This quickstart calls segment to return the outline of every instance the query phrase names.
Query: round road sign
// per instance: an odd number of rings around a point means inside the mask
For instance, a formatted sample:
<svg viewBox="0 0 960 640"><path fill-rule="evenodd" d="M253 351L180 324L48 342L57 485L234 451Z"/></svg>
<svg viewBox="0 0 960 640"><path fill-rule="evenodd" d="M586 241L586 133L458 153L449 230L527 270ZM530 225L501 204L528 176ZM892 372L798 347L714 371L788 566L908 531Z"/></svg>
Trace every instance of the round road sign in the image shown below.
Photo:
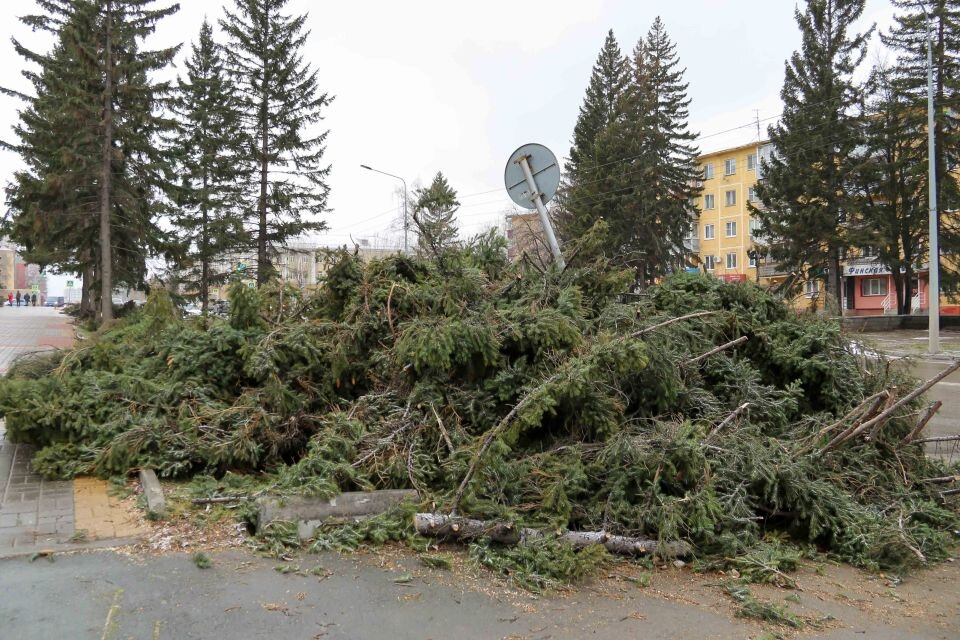
<svg viewBox="0 0 960 640"><path fill-rule="evenodd" d="M534 195L528 186L520 160L525 157L544 204L551 200L555 195L559 186L560 178L560 169L555 155L546 147L540 144L531 143L522 146L512 153L506 165L504 176L506 189L511 199L520 206L529 209L535 209Z"/></svg>

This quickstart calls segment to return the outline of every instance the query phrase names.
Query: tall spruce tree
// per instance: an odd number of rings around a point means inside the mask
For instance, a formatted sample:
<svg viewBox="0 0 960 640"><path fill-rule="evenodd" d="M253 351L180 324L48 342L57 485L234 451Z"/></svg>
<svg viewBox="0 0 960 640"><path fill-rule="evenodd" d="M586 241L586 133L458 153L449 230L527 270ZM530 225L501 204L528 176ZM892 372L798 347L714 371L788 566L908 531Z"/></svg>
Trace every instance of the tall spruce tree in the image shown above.
<svg viewBox="0 0 960 640"><path fill-rule="evenodd" d="M894 25L889 34L881 34L882 41L898 53L896 80L897 88L913 101L909 128L923 132L915 143L923 149L922 163L926 161L927 97L927 42L932 34L933 79L935 114L934 124L936 192L937 209L940 214L940 248L942 253L960 254L960 225L951 217L943 217L942 212L960 208L960 182L956 172L949 170L960 163L960 3L955 0L892 0L896 10ZM960 275L952 270L948 260L941 283L945 288L956 290L960 284ZM922 188L927 189L926 174Z"/></svg>
<svg viewBox="0 0 960 640"><path fill-rule="evenodd" d="M806 0L805 10L795 9L795 17L802 35L802 45L785 64L785 79L781 93L784 109L779 123L767 130L775 153L762 164L763 179L757 185L757 195L763 207L750 207L762 223L764 233L770 243L772 256L792 271L808 277L828 273L827 288L839 311L842 298L840 264L841 252L847 243L844 223L851 208L850 174L854 164L851 156L863 139L856 108L861 99L861 88L853 81L853 74L864 58L871 29L860 34L851 32L853 24L863 13L865 0Z"/></svg>
<svg viewBox="0 0 960 640"><path fill-rule="evenodd" d="M413 208L414 221L418 229L420 250L438 255L445 249L455 244L458 231L455 221L455 215L460 205L456 192L449 184L442 172L438 172L429 187L416 189L414 193L415 204Z"/></svg>
<svg viewBox="0 0 960 640"><path fill-rule="evenodd" d="M581 190L567 202L583 230L602 217L608 222L616 260L636 270L637 284L642 287L683 263L683 240L696 213L693 201L700 190L695 135L688 130L688 84L683 81L684 71L680 66L675 44L671 41L659 16L652 25L645 40L641 40L634 49L629 79L610 122L599 134L594 145L593 159L599 167L588 180L580 184Z"/></svg>
<svg viewBox="0 0 960 640"><path fill-rule="evenodd" d="M40 4L46 13L23 17L24 22L34 28L54 33L58 41L51 54L35 53L15 42L18 53L41 67L39 72L29 76L37 95L24 97L28 103L17 132L21 142L14 145L27 165L11 189L10 198L19 219L12 224L27 246L41 247L62 264L64 259L83 273L87 306L99 293L99 320L112 320L112 291L116 284L140 285L144 280L146 254L168 248L168 239L155 222L159 209L155 190L169 178L169 162L155 145L157 134L170 125L156 110L168 87L150 80L150 74L170 63L178 48L144 52L140 47L159 21L179 9L177 5L151 10L152 0L46 0ZM59 223L63 242L43 238L44 229L54 229ZM51 213L38 210L44 198L55 198ZM96 212L95 243L88 215L93 208ZM71 226L71 219L79 215L83 220ZM82 158L71 168L69 158ZM59 185L53 192L46 191L49 184Z"/></svg>
<svg viewBox="0 0 960 640"><path fill-rule="evenodd" d="M308 15L290 16L283 11L289 0L235 0L235 10L225 10L226 17L220 23L228 37L227 59L230 70L240 89L243 122L253 141L249 154L255 177L256 206L254 233L257 245L257 281L262 284L269 280L275 272L271 259L272 253L289 239L305 232L325 229L325 223L314 218L326 210L329 187L326 181L331 167L323 164L324 144L329 132L315 130L322 119L322 111L334 98L319 91L317 72L304 62L301 53L310 32L303 30Z"/></svg>
<svg viewBox="0 0 960 640"><path fill-rule="evenodd" d="M619 104L630 78L630 67L628 59L623 55L611 28L608 33L595 63L573 133L573 141L565 167L564 184L561 197L568 203L567 213L576 218L576 199L589 196L588 183L596 174L593 168L598 164L595 147L598 137L615 118L618 112Z"/></svg>
<svg viewBox="0 0 960 640"><path fill-rule="evenodd" d="M852 187L856 205L848 221L848 238L851 245L875 247L880 262L890 270L894 282L898 314L910 314L912 305L912 285L921 256L922 243L927 234L925 138L927 126L915 117L916 103L897 86L891 69L876 66L867 85L867 92L872 98L868 104L868 117L864 118L865 144L856 151Z"/></svg>
<svg viewBox="0 0 960 640"><path fill-rule="evenodd" d="M210 283L225 276L211 272L211 262L249 243L249 234L244 227L244 186L252 173L244 155L250 142L240 120L239 99L235 86L224 70L220 49L214 40L211 25L205 20L201 26L197 42L192 45L191 55L185 62L186 76L180 79L173 109L178 118L176 147L178 151L180 182L175 191L177 209L173 219L186 246L182 267L183 283L198 293L203 315L207 314Z"/></svg>
<svg viewBox="0 0 960 640"><path fill-rule="evenodd" d="M24 167L16 172L6 191L11 210L4 221L3 232L23 248L26 260L67 272L85 274L81 308L84 315L92 315L92 297L88 294L94 282L93 269L95 265L98 241L97 218L99 155L98 127L100 112L95 96L100 93L96 67L75 44L83 39L81 32L89 26L76 13L52 13L47 15L21 17L21 21L38 30L52 32L57 42L49 53L34 52L14 39L14 49L31 65L21 72L33 88L30 95L6 89L5 93L21 99L25 105L14 128L17 141L3 145L19 155ZM68 97L84 91L92 98L71 103Z"/></svg>

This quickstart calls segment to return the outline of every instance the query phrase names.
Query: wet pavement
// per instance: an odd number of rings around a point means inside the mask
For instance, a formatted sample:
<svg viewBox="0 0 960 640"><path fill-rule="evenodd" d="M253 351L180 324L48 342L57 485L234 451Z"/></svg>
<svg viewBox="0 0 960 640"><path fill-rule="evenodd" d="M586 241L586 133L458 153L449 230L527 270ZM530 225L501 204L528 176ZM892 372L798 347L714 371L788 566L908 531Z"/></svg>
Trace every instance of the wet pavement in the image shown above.
<svg viewBox="0 0 960 640"><path fill-rule="evenodd" d="M100 552L0 561L0 636L5 640L80 640L269 638L279 640L381 639L536 640L617 640L627 638L733 640L782 637L783 628L735 616L736 608L718 583L724 576L665 566L648 572L626 564L611 568L585 586L543 597L525 593L486 572L456 563L452 571L424 568L410 552L386 548L373 553L342 556L330 552L298 558L285 564L235 551L210 553L211 568L199 569L188 554L140 555ZM958 574L955 566L941 566L894 587L886 578L830 565L800 569L797 579L804 591L784 591L773 585L751 585L751 591L769 602L780 603L805 619L823 621L811 629L816 637L832 640L956 639L958 616L953 597ZM646 575L644 587L628 579Z"/></svg>
<svg viewBox="0 0 960 640"><path fill-rule="evenodd" d="M913 376L921 380L928 380L947 368L954 359L960 358L960 332L947 330L940 332L941 353L932 357L928 352L928 332L915 330L902 330L898 331L852 334L851 338L863 341L864 345L901 361ZM929 402L941 400L944 404L924 430L923 437L949 436L960 435L960 371L955 371L935 385L926 395ZM949 461L960 461L960 442L926 443L927 454L941 457Z"/></svg>

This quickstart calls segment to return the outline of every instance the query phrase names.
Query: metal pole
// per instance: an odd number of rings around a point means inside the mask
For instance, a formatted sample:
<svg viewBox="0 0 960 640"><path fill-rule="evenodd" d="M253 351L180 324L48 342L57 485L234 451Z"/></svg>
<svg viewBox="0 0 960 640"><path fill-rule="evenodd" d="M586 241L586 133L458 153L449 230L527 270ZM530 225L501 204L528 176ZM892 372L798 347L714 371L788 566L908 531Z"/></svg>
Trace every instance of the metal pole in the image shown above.
<svg viewBox="0 0 960 640"><path fill-rule="evenodd" d="M517 162L521 167L524 174L527 185L532 195L531 200L534 204L539 214L544 231L555 260L561 269L565 269L565 262L563 258L546 209L542 201L541 193L537 186L530 168L527 156L521 156Z"/></svg>
<svg viewBox="0 0 960 640"><path fill-rule="evenodd" d="M408 197L407 192L407 186L404 178L387 172L376 169L364 164L360 164L361 168L385 175L402 181L404 192L403 208L404 214L404 252L405 254L409 253L408 246L408 233L409 225L407 207L407 201Z"/></svg>
<svg viewBox="0 0 960 640"><path fill-rule="evenodd" d="M407 207L408 207L407 200L408 202L407 186L404 179L400 178L403 183L404 191L403 213L404 211L404 254L409 254L408 241L408 235L409 223Z"/></svg>
<svg viewBox="0 0 960 640"><path fill-rule="evenodd" d="M928 348L930 354L940 353L939 324L939 315L940 311L939 298L940 291L939 282L939 249L937 203L936 199L937 187L936 182L934 120L932 33L932 26L929 13L927 19L928 32L927 45L928 123L929 223L929 263L928 308L929 318L928 333L929 337Z"/></svg>

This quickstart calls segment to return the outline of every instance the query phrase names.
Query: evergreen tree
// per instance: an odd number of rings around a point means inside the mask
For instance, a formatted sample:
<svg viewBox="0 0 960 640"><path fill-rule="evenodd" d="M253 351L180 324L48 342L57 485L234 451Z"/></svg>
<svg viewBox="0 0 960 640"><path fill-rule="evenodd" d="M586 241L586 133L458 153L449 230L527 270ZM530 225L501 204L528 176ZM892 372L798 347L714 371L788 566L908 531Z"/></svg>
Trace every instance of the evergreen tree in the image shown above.
<svg viewBox="0 0 960 640"><path fill-rule="evenodd" d="M688 85L683 80L684 70L680 67L675 45L670 40L662 21L657 17L645 38L635 46L629 80L611 121L598 136L593 157L600 169L587 181L580 184L581 191L567 202L583 231L601 217L608 222L616 260L636 270L637 284L642 286L675 269L683 262L683 240L696 213L694 198L699 193L697 151L693 143L696 136L688 130Z"/></svg>
<svg viewBox="0 0 960 640"><path fill-rule="evenodd" d="M173 220L180 230L187 245L183 264L184 284L198 292L203 315L207 314L210 282L224 275L211 273L211 262L248 243L249 234L244 230L243 185L251 173L243 155L249 143L240 121L239 102L235 86L224 70L219 48L214 40L211 26L205 20L201 27L198 40L192 47L191 56L185 61L186 77L179 79L177 97L172 107L179 117L177 133L181 179L176 194L178 209Z"/></svg>
<svg viewBox="0 0 960 640"><path fill-rule="evenodd" d="M865 145L857 152L853 180L853 192L856 198L855 214L849 219L848 236L851 245L876 247L879 261L890 270L894 282L898 313L907 314L911 313L912 284L921 255L922 241L927 237L925 124L916 119L914 101L893 83L891 70L879 67L873 70L866 92L875 97L868 106L870 116L864 119Z"/></svg>
<svg viewBox="0 0 960 640"><path fill-rule="evenodd" d="M31 27L53 33L58 41L51 54L40 54L15 43L18 53L41 67L39 73L27 72L37 94L24 97L29 102L17 131L20 143L14 146L29 168L19 175L9 194L18 217L26 216L12 224L26 245L41 248L60 266L78 267L84 276L88 308L93 305L94 284L99 284L100 321L112 319L112 291L116 284L138 285L144 281L146 254L168 248L168 239L155 222L159 208L155 190L169 178L169 163L155 145L157 134L170 124L155 111L168 86L150 81L149 75L170 63L178 48L144 52L139 47L161 19L177 11L177 5L150 10L153 0L47 0L40 4L46 13L22 18ZM38 197L54 198L52 213L40 211ZM58 227L63 241L46 239L43 234ZM87 216L96 210L96 226ZM52 183L58 189L46 191ZM71 166L71 158L80 160Z"/></svg>
<svg viewBox="0 0 960 640"><path fill-rule="evenodd" d="M934 161L937 185L936 201L940 219L940 248L943 253L960 253L960 228L951 218L942 216L942 212L960 207L960 185L956 172L949 170L960 162L960 4L955 0L892 0L898 12L895 16L895 24L890 33L881 35L883 42L898 53L896 81L899 89L913 100L911 129L919 129L921 133L917 138L916 144L922 147L923 155L918 160L926 164L927 96L927 42L932 34L933 80L935 112L934 129L935 151ZM958 274L947 271L941 281L946 287L956 289L958 285ZM927 190L927 180L924 172L922 189Z"/></svg>
<svg viewBox="0 0 960 640"><path fill-rule="evenodd" d="M6 191L10 208L2 232L21 246L28 261L71 273L84 273L82 312L92 316L92 298L89 294L94 281L93 268L96 260L98 233L96 225L98 196L97 185L99 142L97 133L100 111L95 97L100 91L95 64L83 55L76 43L82 39L82 16L51 11L50 15L24 16L20 20L35 29L52 33L58 39L49 53L33 52L14 39L14 49L32 66L21 71L32 87L32 95L3 90L26 103L14 128L17 141L3 145L20 156L24 168L16 172ZM85 91L91 98L70 103L69 97Z"/></svg>
<svg viewBox="0 0 960 640"><path fill-rule="evenodd" d="M227 62L240 90L243 122L252 140L249 156L257 181L255 187L257 195L255 229L258 257L257 282L263 284L275 273L270 254L290 238L307 231L324 229L324 223L313 218L325 211L329 189L326 180L331 167L323 165L324 145L328 132L315 130L322 119L321 111L334 97L319 91L316 71L303 61L301 51L310 32L304 30L307 15L291 16L283 12L289 0L235 0L235 11L226 10L226 17L220 23L228 37Z"/></svg>
<svg viewBox="0 0 960 640"><path fill-rule="evenodd" d="M595 147L598 137L617 115L619 103L629 80L630 70L629 61L623 56L612 29L608 33L593 69L584 100L581 106L573 134L573 142L565 168L565 191L573 202L578 197L577 188L581 183L589 181L596 173L592 169L596 166ZM575 205L571 203L570 214L576 211Z"/></svg>
<svg viewBox="0 0 960 640"><path fill-rule="evenodd" d="M781 92L784 108L780 122L768 130L775 154L762 165L763 179L757 184L757 195L764 206L751 209L762 222L764 234L770 239L772 256L793 272L817 275L827 273L827 289L840 309L841 297L840 253L847 243L844 225L847 213L851 210L850 175L853 164L851 156L863 139L854 108L860 102L861 90L853 81L853 73L864 58L871 29L861 34L851 33L852 24L863 14L865 0L807 0L805 10L795 9L795 16L802 35L802 46L786 64L784 85Z"/></svg>
<svg viewBox="0 0 960 640"><path fill-rule="evenodd" d="M438 172L428 188L415 189L414 194L415 204L413 208L414 221L418 228L420 250L438 255L445 249L455 244L458 231L455 221L455 215L460 204L456 192L449 184L442 172Z"/></svg>

